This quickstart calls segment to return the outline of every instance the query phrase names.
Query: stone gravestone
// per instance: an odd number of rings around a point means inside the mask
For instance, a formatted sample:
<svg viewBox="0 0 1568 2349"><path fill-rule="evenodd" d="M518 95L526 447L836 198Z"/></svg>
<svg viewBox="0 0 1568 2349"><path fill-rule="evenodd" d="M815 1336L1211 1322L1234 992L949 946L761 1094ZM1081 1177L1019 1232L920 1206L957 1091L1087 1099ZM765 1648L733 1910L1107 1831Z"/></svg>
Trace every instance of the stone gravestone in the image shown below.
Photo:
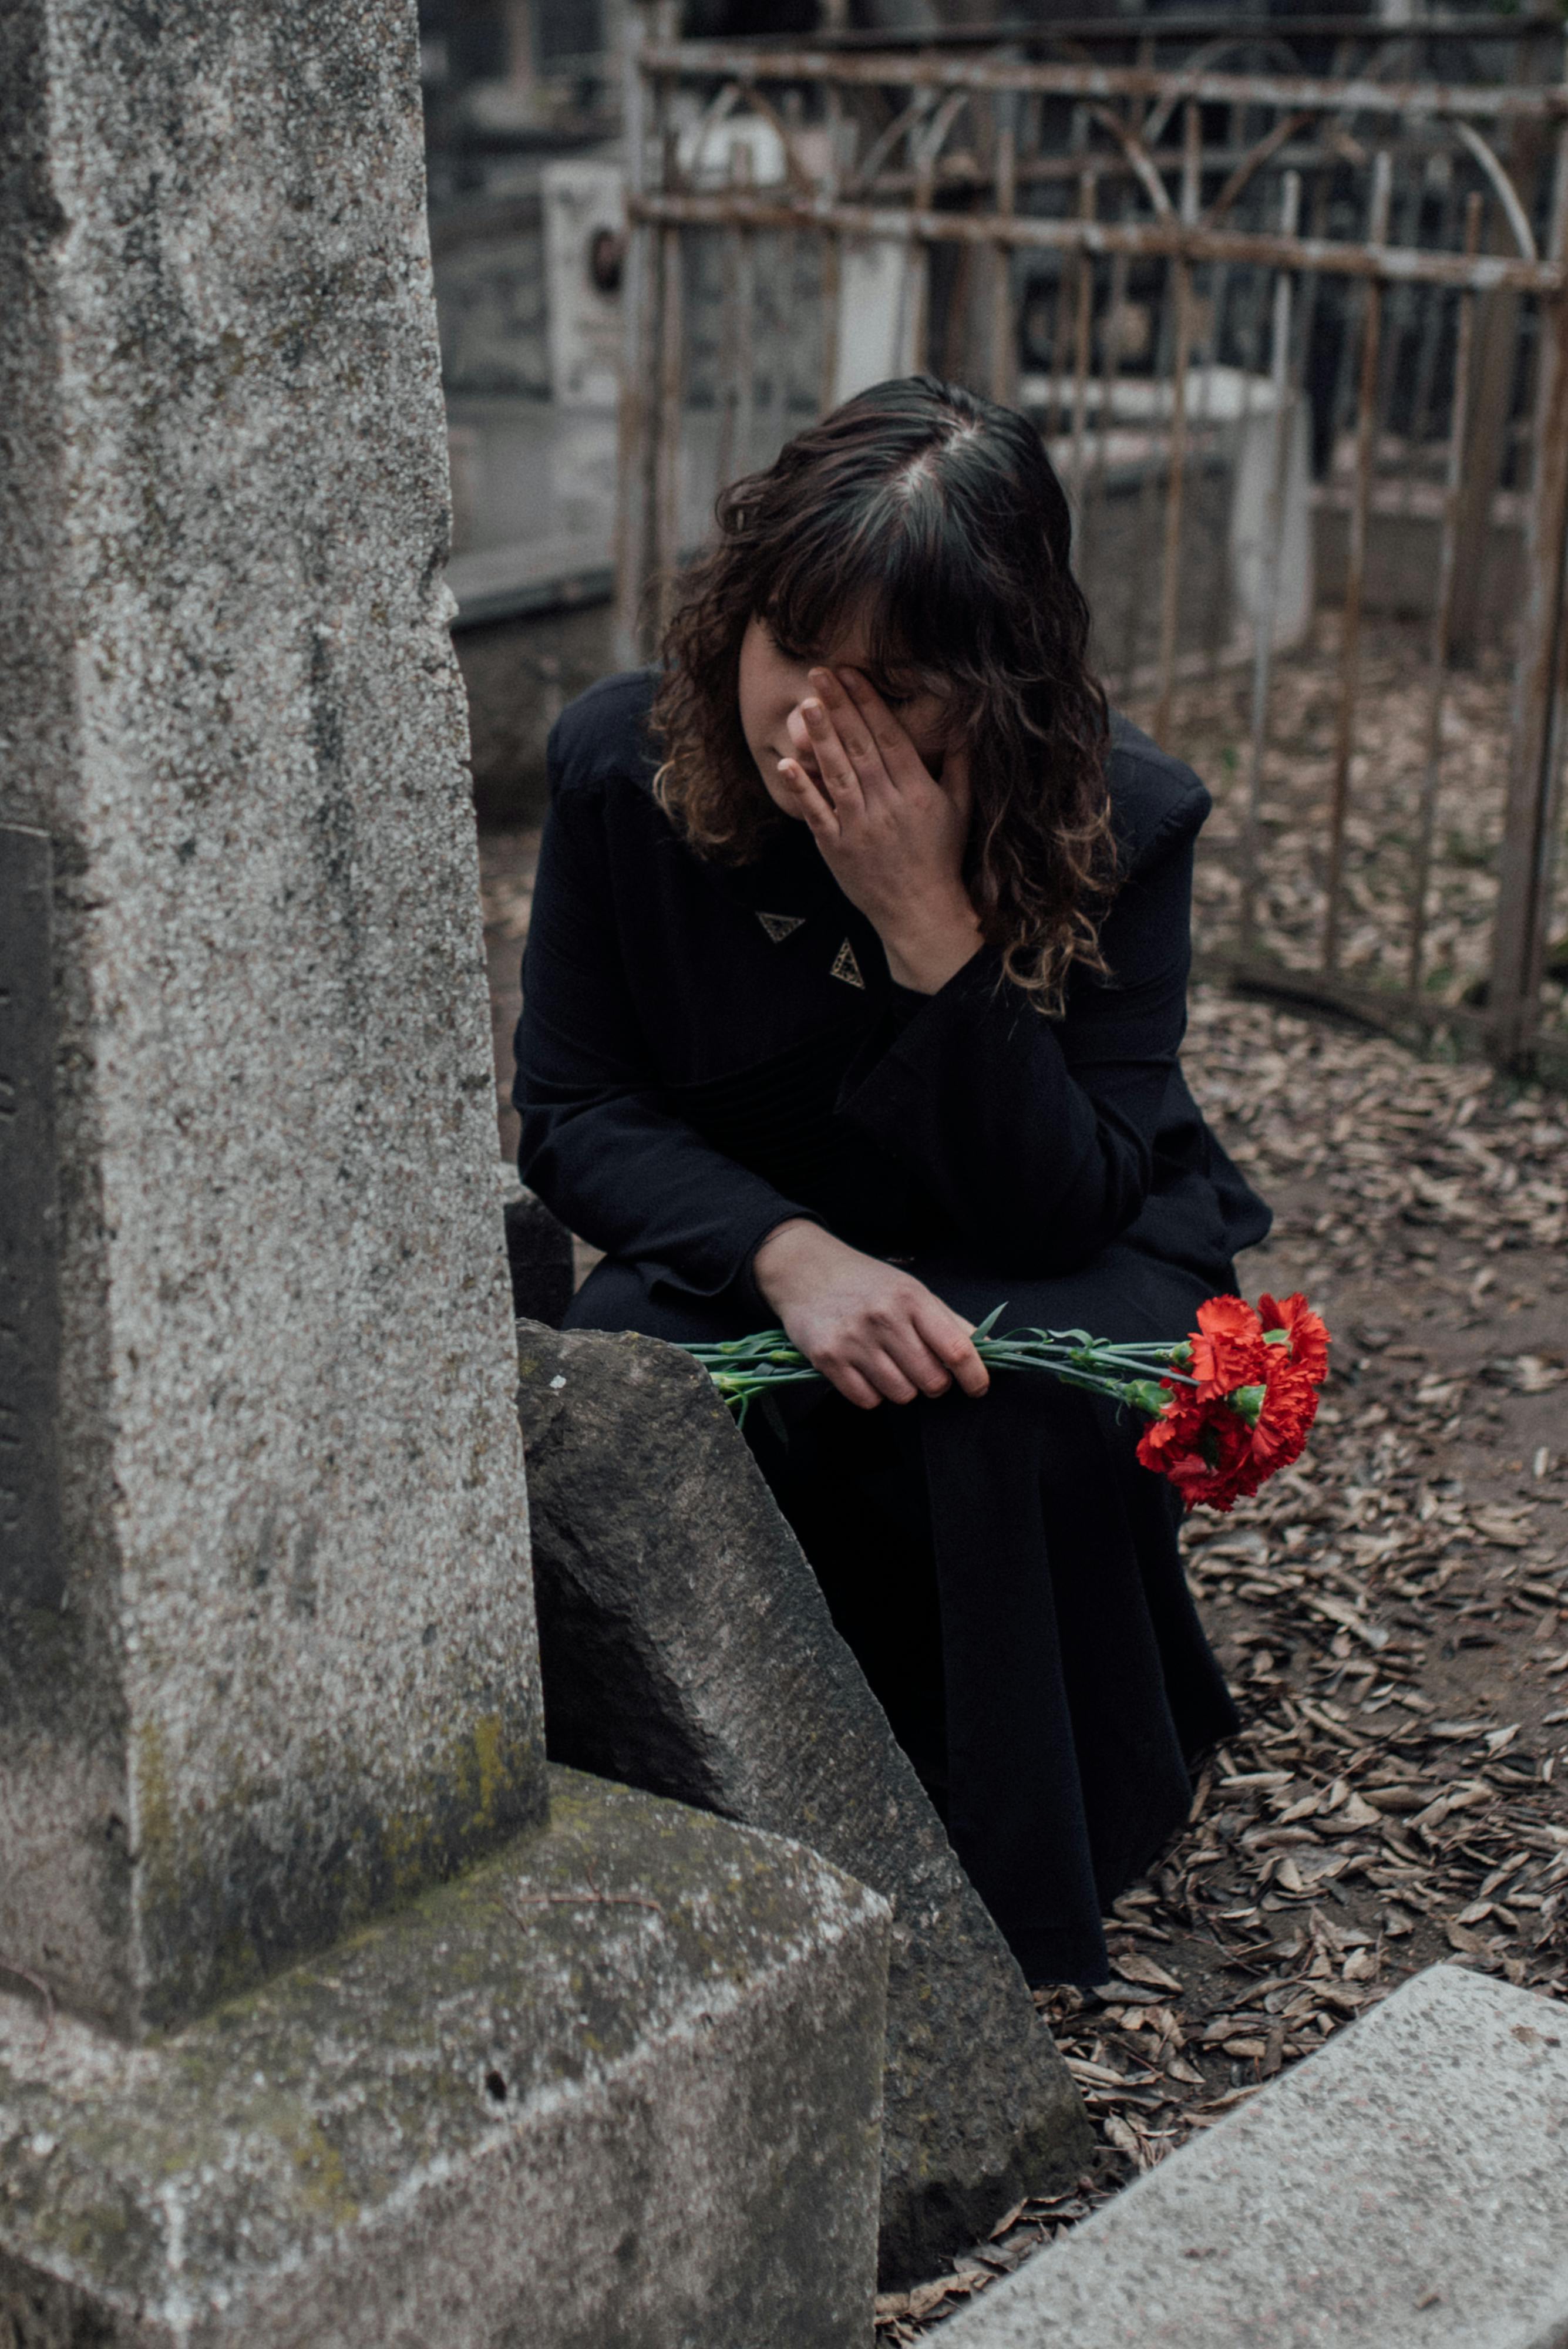
<svg viewBox="0 0 1568 2349"><path fill-rule="evenodd" d="M621 331L618 295L626 230L624 172L618 165L588 160L557 159L540 166L551 397L560 409L614 410L617 403Z"/></svg>
<svg viewBox="0 0 1568 2349"><path fill-rule="evenodd" d="M16 0L0 18L0 2337L9 2341L501 2349L504 2343L853 2344L869 2329L886 1970L885 1904L815 1856L633 1794L555 1775L544 1754L462 700L440 575L450 528L422 178L415 13L406 0L275 0L106 11L94 0Z"/></svg>
<svg viewBox="0 0 1568 2349"><path fill-rule="evenodd" d="M950 1847L941 1825L829 1613L806 1560L705 1373L676 1349L642 1337L566 1333L524 1320L518 1327L520 1416L526 1442L550 1751L560 1759L806 1842L893 1903L880 2244L882 2282L891 2286L934 2274L952 2251L972 2244L1021 2197L1071 2183L1092 2148L1082 2101L1014 1961Z"/></svg>

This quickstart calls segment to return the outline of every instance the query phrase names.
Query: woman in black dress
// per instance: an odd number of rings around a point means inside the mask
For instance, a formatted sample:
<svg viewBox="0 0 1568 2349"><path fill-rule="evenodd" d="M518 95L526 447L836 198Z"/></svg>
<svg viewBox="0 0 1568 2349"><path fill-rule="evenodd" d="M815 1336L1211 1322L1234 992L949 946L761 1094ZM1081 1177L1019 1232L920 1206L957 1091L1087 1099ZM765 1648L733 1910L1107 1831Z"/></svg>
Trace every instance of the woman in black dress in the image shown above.
<svg viewBox="0 0 1568 2349"><path fill-rule="evenodd" d="M879 386L840 409L719 500L717 544L685 577L660 669L607 679L566 710L550 740L551 807L537 876L516 1052L524 1180L604 1256L573 1303L566 1325L703 1341L782 1323L828 1384L789 1392L786 1431L753 1411L747 1436L896 1732L944 1814L952 1843L1033 1982L1106 1979L1101 1911L1153 1859L1188 1809L1189 1759L1236 1723L1183 1578L1170 1488L1135 1462L1136 1429L1108 1405L1034 1375L986 1376L970 1332L1000 1302L1003 1327L1080 1327L1115 1340L1179 1336L1270 1219L1208 1132L1181 1076L1193 843L1210 805L1197 777L1108 709L1086 663L1088 613L1069 566L1069 510L1036 432L1013 412L919 377Z"/></svg>

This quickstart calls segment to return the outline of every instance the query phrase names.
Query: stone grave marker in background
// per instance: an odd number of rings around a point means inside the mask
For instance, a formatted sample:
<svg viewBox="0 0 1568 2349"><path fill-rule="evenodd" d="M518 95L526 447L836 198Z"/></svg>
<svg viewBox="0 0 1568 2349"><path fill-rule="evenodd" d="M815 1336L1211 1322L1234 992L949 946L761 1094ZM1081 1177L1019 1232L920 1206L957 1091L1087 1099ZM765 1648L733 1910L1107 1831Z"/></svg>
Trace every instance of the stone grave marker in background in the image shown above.
<svg viewBox="0 0 1568 2349"><path fill-rule="evenodd" d="M626 231L624 171L616 164L572 158L549 160L540 170L551 397L562 409L616 410L621 334L618 295Z"/></svg>
<svg viewBox="0 0 1568 2349"><path fill-rule="evenodd" d="M404 0L179 0L139 13L85 0L13 0L0 26L0 2336L43 2344L501 2349L503 2344L859 2344L870 2326L887 1930L885 1904L813 1854L614 1788L549 1774L544 1749L463 718L441 577L450 523L422 175L415 9Z"/></svg>

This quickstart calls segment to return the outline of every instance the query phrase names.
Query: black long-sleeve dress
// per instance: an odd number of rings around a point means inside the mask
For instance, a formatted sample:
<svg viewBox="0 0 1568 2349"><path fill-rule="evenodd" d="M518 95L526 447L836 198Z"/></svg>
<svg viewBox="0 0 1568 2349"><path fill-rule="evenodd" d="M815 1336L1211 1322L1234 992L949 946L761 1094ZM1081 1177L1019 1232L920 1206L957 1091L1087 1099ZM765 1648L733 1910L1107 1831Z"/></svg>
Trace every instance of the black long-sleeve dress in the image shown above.
<svg viewBox="0 0 1568 2349"><path fill-rule="evenodd" d="M1193 844L1210 802L1195 775L1117 719L1109 776L1121 881L1101 934L1110 978L1075 973L1061 1019L1044 1019L1005 980L989 947L929 998L893 984L875 930L841 894L804 823L781 820L755 861L737 868L701 859L680 842L654 800L645 723L654 680L640 671L603 681L567 709L550 739L551 802L535 888L516 1053L523 1177L574 1230L607 1253L573 1303L567 1326L638 1330L679 1341L736 1335L774 1320L751 1276L755 1248L786 1217L812 1216L857 1247L904 1264L972 1320L1005 1300L1002 1326L1079 1327L1111 1340L1182 1335L1204 1296L1234 1287L1233 1253L1264 1237L1270 1216L1207 1130L1181 1076ZM1170 1489L1135 1463L1136 1427L1109 1406L1032 1374L1000 1374L984 1399L950 1395L863 1414L825 1390L792 1390L787 1443L754 1412L747 1433L845 1631L944 1814L953 1844L1033 1981L1106 1979L1102 1908L1149 1863L1187 1811L1187 1759L1236 1723L1182 1576Z"/></svg>

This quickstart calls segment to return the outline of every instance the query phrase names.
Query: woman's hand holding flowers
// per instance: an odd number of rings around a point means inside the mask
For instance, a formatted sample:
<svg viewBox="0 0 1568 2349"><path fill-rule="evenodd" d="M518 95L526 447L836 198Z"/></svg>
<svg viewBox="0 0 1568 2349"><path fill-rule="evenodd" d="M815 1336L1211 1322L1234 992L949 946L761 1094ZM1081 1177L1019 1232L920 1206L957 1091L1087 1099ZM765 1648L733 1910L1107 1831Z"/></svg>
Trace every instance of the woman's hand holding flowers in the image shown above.
<svg viewBox="0 0 1568 2349"><path fill-rule="evenodd" d="M981 1377L990 1367L1041 1371L1143 1414L1148 1422L1136 1447L1142 1465L1168 1478L1189 1507L1204 1505L1223 1513L1300 1456L1317 1410L1317 1392L1328 1374L1330 1333L1299 1291L1279 1302L1263 1293L1255 1309L1235 1296L1211 1297L1198 1308L1198 1328L1185 1340L1104 1340L1084 1332L1026 1329L996 1335L1002 1303L980 1325L960 1324ZM867 1278L859 1299L860 1312L839 1325L829 1319L839 1371L809 1351L810 1314L798 1309L832 1302L832 1283L796 1293L799 1333L786 1318L786 1329L690 1347L743 1423L751 1402L774 1388L827 1377L854 1401L862 1399L839 1372L849 1357L841 1342L854 1330L875 1335L877 1311L898 1303L923 1320L927 1306L940 1303L913 1281L904 1298ZM805 1222L778 1226L757 1257L759 1284L776 1305L774 1287L762 1281L763 1254L777 1246L785 1270L818 1243L847 1260L841 1303L856 1302L856 1265L864 1276L892 1273ZM966 1393L980 1391L956 1355L949 1355ZM898 1387L880 1386L897 1401L917 1391L900 1371ZM944 1354L934 1323L925 1322L938 1357ZM921 1378L920 1390L934 1394L939 1387Z"/></svg>
<svg viewBox="0 0 1568 2349"><path fill-rule="evenodd" d="M763 1242L753 1258L753 1278L799 1352L853 1404L869 1410L884 1400L900 1403L944 1392L954 1381L971 1397L985 1393L990 1376L971 1341L971 1326L909 1273L860 1252L806 1218L781 1224Z"/></svg>
<svg viewBox="0 0 1568 2349"><path fill-rule="evenodd" d="M972 807L967 750L961 743L946 750L938 780L898 719L860 671L818 668L810 670L811 693L789 714L788 730L795 758L780 761L778 773L843 892L877 928L895 982L920 992L935 992L970 959L981 943L981 926L961 874Z"/></svg>

